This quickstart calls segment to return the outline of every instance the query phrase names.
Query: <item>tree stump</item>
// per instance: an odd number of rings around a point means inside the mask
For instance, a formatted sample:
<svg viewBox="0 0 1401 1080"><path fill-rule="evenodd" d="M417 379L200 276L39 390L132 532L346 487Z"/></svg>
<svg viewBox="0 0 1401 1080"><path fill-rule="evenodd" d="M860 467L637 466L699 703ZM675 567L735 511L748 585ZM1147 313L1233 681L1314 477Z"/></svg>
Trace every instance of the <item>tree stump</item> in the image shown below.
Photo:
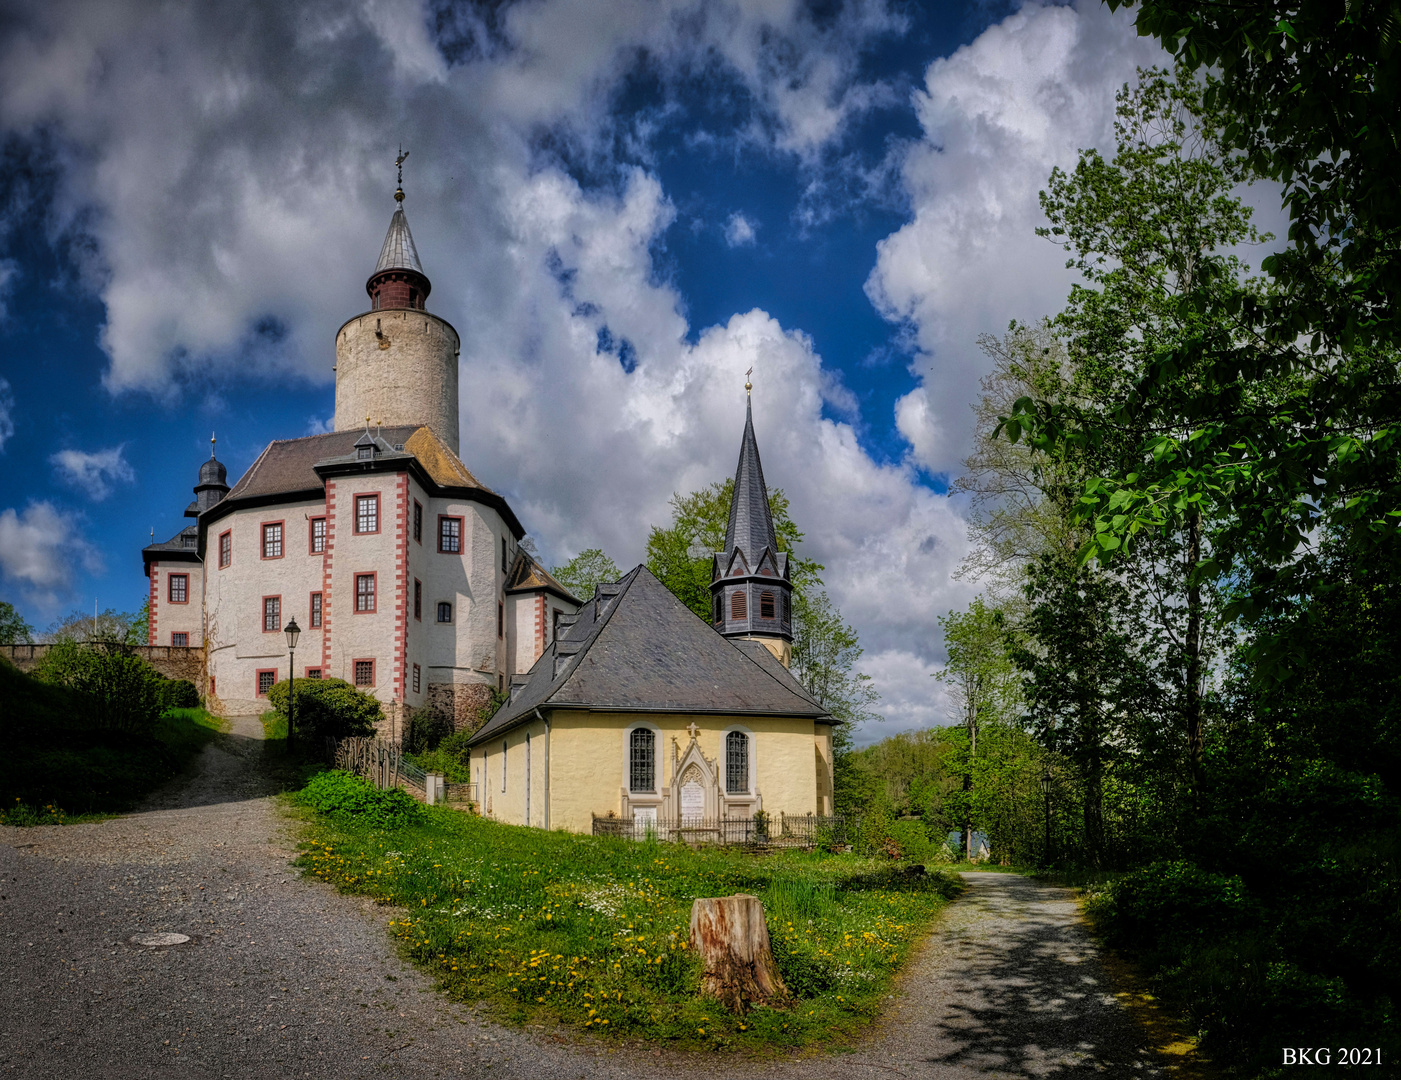
<svg viewBox="0 0 1401 1080"><path fill-rule="evenodd" d="M701 983L702 994L716 998L733 1013L740 1015L751 1005L785 1001L789 995L773 956L761 901L753 895L739 894L730 897L696 899L693 904L690 925L690 944L703 960L705 968Z"/></svg>

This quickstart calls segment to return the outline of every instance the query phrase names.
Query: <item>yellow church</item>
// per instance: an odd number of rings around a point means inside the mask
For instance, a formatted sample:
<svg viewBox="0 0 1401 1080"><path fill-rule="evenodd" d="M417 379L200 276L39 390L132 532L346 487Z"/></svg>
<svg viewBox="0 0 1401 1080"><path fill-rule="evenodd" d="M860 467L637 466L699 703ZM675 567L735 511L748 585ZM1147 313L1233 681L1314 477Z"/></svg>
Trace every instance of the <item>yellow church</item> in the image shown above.
<svg viewBox="0 0 1401 1080"><path fill-rule="evenodd" d="M752 822L756 815L823 815L832 813L832 716L788 671L792 639L792 587L787 554L778 550L750 410L747 413L724 549L713 556L711 623L687 608L643 565L616 582L603 584L575 615L562 617L555 638L527 674L512 677L509 699L470 741L472 766L481 812L502 822L573 831L655 831L658 835L726 829L727 823Z"/></svg>

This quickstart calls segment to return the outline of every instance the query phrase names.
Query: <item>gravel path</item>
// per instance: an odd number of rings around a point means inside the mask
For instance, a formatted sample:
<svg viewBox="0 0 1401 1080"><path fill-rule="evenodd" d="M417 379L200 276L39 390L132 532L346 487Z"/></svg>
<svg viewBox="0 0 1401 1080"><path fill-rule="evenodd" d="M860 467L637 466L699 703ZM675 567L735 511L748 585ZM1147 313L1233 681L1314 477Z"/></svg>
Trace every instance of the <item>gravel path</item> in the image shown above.
<svg viewBox="0 0 1401 1080"><path fill-rule="evenodd" d="M1110 994L1069 893L1008 874L968 874L971 891L951 907L930 943L905 973L884 1023L854 1052L763 1063L580 1042L561 1031L503 1029L435 995L428 980L397 958L385 929L388 912L301 877L288 864L292 844L270 798L270 762L256 717L242 717L203 754L198 775L159 793L141 813L97 824L0 830L0 1075L59 1080L169 1076L248 1078L434 1076L535 1078L726 1077L822 1078L1149 1077L1163 1075L1143 1051L1144 1036ZM164 932L189 935L189 944L152 948L131 945L132 935Z"/></svg>

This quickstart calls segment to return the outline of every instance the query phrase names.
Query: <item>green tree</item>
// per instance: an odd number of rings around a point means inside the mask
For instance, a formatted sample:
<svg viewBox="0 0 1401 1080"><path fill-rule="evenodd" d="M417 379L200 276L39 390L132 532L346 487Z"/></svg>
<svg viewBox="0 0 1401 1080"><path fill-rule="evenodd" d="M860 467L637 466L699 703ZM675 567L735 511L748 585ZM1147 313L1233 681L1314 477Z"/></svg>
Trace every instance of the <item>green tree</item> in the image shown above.
<svg viewBox="0 0 1401 1080"><path fill-rule="evenodd" d="M980 728L989 722L1006 721L1013 715L1018 703L1018 674L1008 654L1006 626L1000 612L987 606L981 597L974 600L965 612L950 612L938 619L943 630L947 661L943 669L933 675L948 687L956 721L963 726L967 744L961 755L963 804L960 822L966 858L972 859L973 797L975 766Z"/></svg>
<svg viewBox="0 0 1401 1080"><path fill-rule="evenodd" d="M149 595L143 599L141 607L132 620L127 630L127 643L134 645L145 645L149 643L150 611Z"/></svg>
<svg viewBox="0 0 1401 1080"><path fill-rule="evenodd" d="M33 629L9 602L0 601L0 644L27 644L33 641Z"/></svg>
<svg viewBox="0 0 1401 1080"><path fill-rule="evenodd" d="M622 576L616 564L598 547L582 551L563 566L554 567L551 572L557 581L581 600L591 598L598 583L616 581Z"/></svg>
<svg viewBox="0 0 1401 1080"><path fill-rule="evenodd" d="M647 566L676 596L700 617L709 622L711 618L711 578L713 553L723 550L733 494L733 479L728 479L684 495L674 494L671 499L672 521L667 527L654 526L650 531L647 544ZM797 557L794 550L804 537L789 517L789 501L781 489L769 493L769 503L779 548L790 555L790 574L796 598L810 587L820 586L822 566L814 561Z"/></svg>

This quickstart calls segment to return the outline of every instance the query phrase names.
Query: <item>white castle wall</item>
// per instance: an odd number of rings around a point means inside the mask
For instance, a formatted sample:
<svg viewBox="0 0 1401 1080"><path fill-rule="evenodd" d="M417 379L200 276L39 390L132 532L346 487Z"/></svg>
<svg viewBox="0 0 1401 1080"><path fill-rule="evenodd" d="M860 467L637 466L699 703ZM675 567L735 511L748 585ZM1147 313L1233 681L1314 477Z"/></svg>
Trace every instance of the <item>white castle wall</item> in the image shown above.
<svg viewBox="0 0 1401 1080"><path fill-rule="evenodd" d="M459 447L458 368L459 337L451 324L426 311L407 309L384 309L359 315L342 325L336 339L335 431L345 431L363 426L367 417L384 425L426 424L457 454Z"/></svg>
<svg viewBox="0 0 1401 1080"><path fill-rule="evenodd" d="M173 633L186 633L188 646L200 646L203 642L202 594L203 590L203 567L198 561L172 561L166 562L153 561L150 565L149 601L149 626L148 645L171 646ZM174 574L182 574L188 577L185 604L171 602L169 577Z"/></svg>

